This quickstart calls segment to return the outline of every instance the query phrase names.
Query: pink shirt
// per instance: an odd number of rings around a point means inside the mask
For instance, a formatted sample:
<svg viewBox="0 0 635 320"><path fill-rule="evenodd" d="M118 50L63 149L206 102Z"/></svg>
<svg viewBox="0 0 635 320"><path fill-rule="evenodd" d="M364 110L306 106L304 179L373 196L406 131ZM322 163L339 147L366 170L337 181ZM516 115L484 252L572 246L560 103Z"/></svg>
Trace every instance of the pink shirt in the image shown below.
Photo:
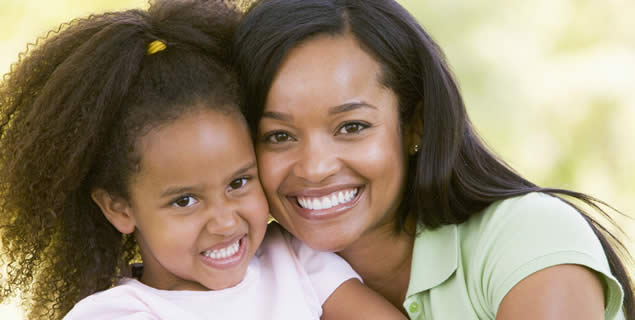
<svg viewBox="0 0 635 320"><path fill-rule="evenodd" d="M333 253L315 251L293 237L276 224L272 223L269 227L265 239L248 267L245 278L235 287L214 291L171 291L154 289L134 279L125 278L115 287L92 295L78 302L64 319L176 319L181 320L216 319L319 319L322 313L322 305L334 290L346 280L359 277L345 261Z"/></svg>

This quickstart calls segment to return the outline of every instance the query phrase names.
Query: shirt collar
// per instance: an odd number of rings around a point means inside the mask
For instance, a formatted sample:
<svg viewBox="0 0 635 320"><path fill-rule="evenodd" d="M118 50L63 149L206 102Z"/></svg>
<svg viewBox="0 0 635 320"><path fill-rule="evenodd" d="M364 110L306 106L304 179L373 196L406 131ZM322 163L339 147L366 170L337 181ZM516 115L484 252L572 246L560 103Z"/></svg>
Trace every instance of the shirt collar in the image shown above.
<svg viewBox="0 0 635 320"><path fill-rule="evenodd" d="M433 230L418 228L414 245L407 297L432 288L439 285L448 279L457 270L458 252L458 231L456 225L452 224L443 226Z"/></svg>

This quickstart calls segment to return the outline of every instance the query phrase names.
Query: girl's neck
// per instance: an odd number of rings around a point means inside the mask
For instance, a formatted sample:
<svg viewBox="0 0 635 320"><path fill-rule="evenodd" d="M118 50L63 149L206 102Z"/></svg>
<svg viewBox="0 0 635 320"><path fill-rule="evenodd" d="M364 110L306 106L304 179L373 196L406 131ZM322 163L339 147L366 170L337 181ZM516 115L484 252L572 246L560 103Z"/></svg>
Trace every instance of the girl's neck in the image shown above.
<svg viewBox="0 0 635 320"><path fill-rule="evenodd" d="M372 231L365 234L349 247L338 253L345 259L362 278L367 286L379 293L387 299L400 310L404 312L402 305L408 288L410 274L414 237L406 232L395 234L393 225L389 225Z"/></svg>

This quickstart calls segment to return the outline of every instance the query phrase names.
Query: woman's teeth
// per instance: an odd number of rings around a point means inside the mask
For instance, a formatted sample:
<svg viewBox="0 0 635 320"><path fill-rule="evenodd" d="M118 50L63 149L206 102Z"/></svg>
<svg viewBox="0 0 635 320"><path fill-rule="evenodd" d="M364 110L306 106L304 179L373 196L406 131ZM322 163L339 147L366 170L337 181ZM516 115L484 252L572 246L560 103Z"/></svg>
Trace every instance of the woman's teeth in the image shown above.
<svg viewBox="0 0 635 320"><path fill-rule="evenodd" d="M238 251L240 244L239 245L240 240L237 240L236 242L224 248L210 251L204 251L202 254L212 259L222 259L233 256Z"/></svg>
<svg viewBox="0 0 635 320"><path fill-rule="evenodd" d="M313 210L317 210L328 209L335 206L349 202L354 199L358 192L357 188L335 192L323 197L297 197L297 201L299 205L303 208Z"/></svg>

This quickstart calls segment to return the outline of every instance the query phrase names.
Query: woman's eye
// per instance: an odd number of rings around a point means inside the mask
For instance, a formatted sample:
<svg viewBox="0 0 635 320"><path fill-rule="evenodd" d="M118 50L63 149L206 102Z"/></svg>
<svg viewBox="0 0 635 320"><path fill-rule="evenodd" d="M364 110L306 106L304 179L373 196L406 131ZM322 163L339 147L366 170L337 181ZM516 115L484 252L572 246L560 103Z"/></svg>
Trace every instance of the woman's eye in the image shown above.
<svg viewBox="0 0 635 320"><path fill-rule="evenodd" d="M350 122L342 125L338 130L338 134L356 134L369 127L369 125L364 123L356 122Z"/></svg>
<svg viewBox="0 0 635 320"><path fill-rule="evenodd" d="M183 207L189 207L197 203L198 202L194 197L190 196L185 196L181 197L172 202L173 206L185 208Z"/></svg>
<svg viewBox="0 0 635 320"><path fill-rule="evenodd" d="M243 178L236 179L232 181L229 185L230 190L234 190L238 189L242 187L247 183L248 179L247 177L241 177Z"/></svg>
<svg viewBox="0 0 635 320"><path fill-rule="evenodd" d="M266 135L264 140L269 143L274 143L274 144L287 142L292 140L292 138L288 133L280 131L276 132L274 132L267 135Z"/></svg>

